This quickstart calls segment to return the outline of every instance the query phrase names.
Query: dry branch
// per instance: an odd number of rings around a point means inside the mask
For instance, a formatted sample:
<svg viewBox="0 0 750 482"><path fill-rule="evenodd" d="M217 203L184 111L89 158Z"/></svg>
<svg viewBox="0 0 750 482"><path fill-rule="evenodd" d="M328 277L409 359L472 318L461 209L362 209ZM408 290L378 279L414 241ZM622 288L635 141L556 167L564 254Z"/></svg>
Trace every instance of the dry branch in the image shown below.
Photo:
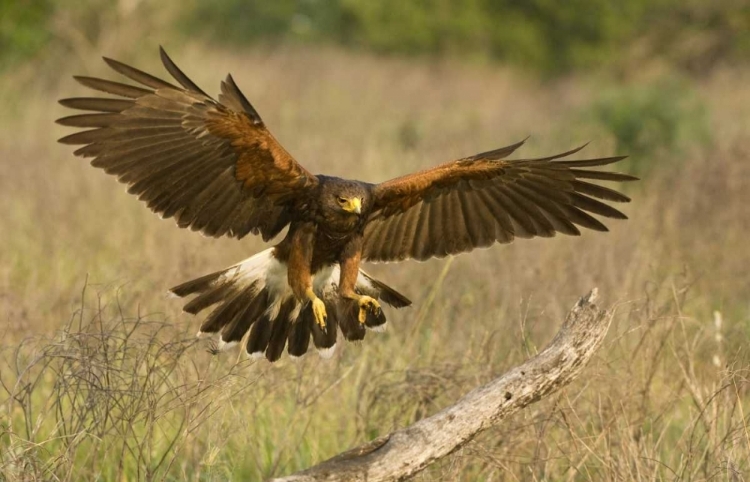
<svg viewBox="0 0 750 482"><path fill-rule="evenodd" d="M598 291L594 289L573 307L556 336L542 352L483 386L476 388L453 405L428 418L420 420L412 425L353 449L296 474L275 479L271 482L358 481L369 482L403 480L422 470L431 463L453 452L471 440L479 433L521 409L560 389L578 376L600 346L607 332L611 318L594 304Z"/></svg>

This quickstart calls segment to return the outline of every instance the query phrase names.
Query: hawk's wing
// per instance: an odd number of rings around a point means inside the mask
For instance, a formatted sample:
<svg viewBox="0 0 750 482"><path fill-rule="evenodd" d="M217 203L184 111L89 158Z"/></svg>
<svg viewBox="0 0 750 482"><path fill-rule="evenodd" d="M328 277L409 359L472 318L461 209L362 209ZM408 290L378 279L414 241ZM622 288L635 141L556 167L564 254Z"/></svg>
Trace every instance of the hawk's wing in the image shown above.
<svg viewBox="0 0 750 482"><path fill-rule="evenodd" d="M181 87L176 86L119 62L104 58L110 68L142 85L136 86L88 77L75 77L80 83L95 90L115 95L115 98L77 98L60 100L61 105L75 109L95 112L62 118L57 121L63 125L90 129L59 139L64 144L84 144L74 154L93 158L92 165L103 169L129 185L128 191L147 203L148 207L165 218L174 217L180 227L189 227L210 236L227 235L240 238L251 232L269 240L289 223L293 202L305 195L307 190L318 183L318 179L297 163L269 132L256 111L239 90L230 75L222 84L218 103L207 95L182 73L162 49L162 63Z"/></svg>
<svg viewBox="0 0 750 482"><path fill-rule="evenodd" d="M525 160L502 160L522 145L523 141L514 145L443 164L434 168L390 180L374 187L374 209L365 228L363 258L369 261L397 261L407 259L425 260L432 257L441 257L491 245L496 242L509 243L516 237L529 238L536 236L550 237L559 232L570 235L579 235L578 226L605 232L607 228L589 213L611 218L627 219L623 213L598 200L628 202L629 198L614 190L592 183L587 180L618 181L636 180L633 176L613 172L590 170L585 168L615 163L625 157L616 157L582 160L565 160L583 147L550 157Z"/></svg>

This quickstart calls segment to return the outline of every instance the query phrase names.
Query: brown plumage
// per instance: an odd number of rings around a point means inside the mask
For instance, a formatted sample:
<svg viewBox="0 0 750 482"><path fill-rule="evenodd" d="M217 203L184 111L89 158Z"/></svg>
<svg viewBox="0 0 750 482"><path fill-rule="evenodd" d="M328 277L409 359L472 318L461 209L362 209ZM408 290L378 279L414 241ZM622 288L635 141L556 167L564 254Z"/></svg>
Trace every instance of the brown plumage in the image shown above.
<svg viewBox="0 0 750 482"><path fill-rule="evenodd" d="M214 306L201 328L201 333L219 333L224 345L246 340L247 351L276 361L286 346L290 355L301 356L307 351L310 339L323 354L330 353L336 341L337 326L348 340L362 340L368 328L383 329L386 320L377 300L398 308L411 304L406 297L360 270L360 261L395 261L441 257L522 238L580 234L579 227L602 231L608 230L594 215L626 220L626 216L603 201L628 202L626 195L590 181L630 181L636 178L625 174L589 169L618 162L624 157L567 160L581 148L550 157L524 160L504 160L524 142L447 163L376 185L309 173L278 143L229 75L221 85L221 93L215 101L192 82L161 49L162 62L179 86L105 57L110 68L140 85L132 85L88 77L75 77L82 85L115 97L61 99L62 106L90 112L58 119L59 124L88 129L59 139L64 144L84 145L74 154L93 158L92 164L117 177L152 210L204 235L241 238L251 232L269 240L289 226L288 234L278 245L231 267L179 285L170 291L181 297L196 295L183 309L194 314Z"/></svg>

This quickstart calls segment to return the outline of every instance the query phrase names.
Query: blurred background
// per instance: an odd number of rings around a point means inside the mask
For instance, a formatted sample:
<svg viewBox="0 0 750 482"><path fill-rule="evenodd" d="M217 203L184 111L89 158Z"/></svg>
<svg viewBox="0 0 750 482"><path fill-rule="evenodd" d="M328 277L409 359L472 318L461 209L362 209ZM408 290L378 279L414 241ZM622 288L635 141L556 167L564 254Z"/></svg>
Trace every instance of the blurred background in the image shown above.
<svg viewBox="0 0 750 482"><path fill-rule="evenodd" d="M560 393L523 411L417 476L415 480L748 480L750 476L749 387L750 305L750 6L746 0L575 0L570 2L497 0L448 1L284 0L276 1L0 0L0 437L0 480L258 480L300 469L442 409L473 388L537 353L553 336L576 299L597 285L614 321L606 344L580 379ZM445 260L365 267L415 301L413 308L390 312L388 333L368 335L362 344L340 343L334 360L322 360L314 353L295 363L285 357L275 365L249 360L236 350L212 356L209 342L193 340L201 321L181 312L182 302L165 297L167 287L234 263L266 247L259 239L207 239L156 218L119 184L55 141L70 132L53 122L68 113L56 101L86 93L70 76L76 74L121 80L100 59L109 56L165 78L158 56L159 44L209 95L218 93L219 83L229 71L283 145L309 170L374 182L530 137L520 157L557 153L590 141L582 156L630 154L621 168L642 178L640 183L616 187L634 199L623 208L631 220L608 222L611 232L519 242Z"/></svg>

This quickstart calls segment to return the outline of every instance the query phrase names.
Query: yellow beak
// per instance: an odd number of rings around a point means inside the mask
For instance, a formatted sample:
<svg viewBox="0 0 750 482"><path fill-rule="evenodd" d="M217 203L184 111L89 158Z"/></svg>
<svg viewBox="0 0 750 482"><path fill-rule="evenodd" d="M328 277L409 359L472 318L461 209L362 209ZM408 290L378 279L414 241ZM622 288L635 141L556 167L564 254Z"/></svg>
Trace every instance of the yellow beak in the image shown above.
<svg viewBox="0 0 750 482"><path fill-rule="evenodd" d="M342 206L344 210L351 213L360 214L361 212L361 199L356 197L348 200L347 203Z"/></svg>

